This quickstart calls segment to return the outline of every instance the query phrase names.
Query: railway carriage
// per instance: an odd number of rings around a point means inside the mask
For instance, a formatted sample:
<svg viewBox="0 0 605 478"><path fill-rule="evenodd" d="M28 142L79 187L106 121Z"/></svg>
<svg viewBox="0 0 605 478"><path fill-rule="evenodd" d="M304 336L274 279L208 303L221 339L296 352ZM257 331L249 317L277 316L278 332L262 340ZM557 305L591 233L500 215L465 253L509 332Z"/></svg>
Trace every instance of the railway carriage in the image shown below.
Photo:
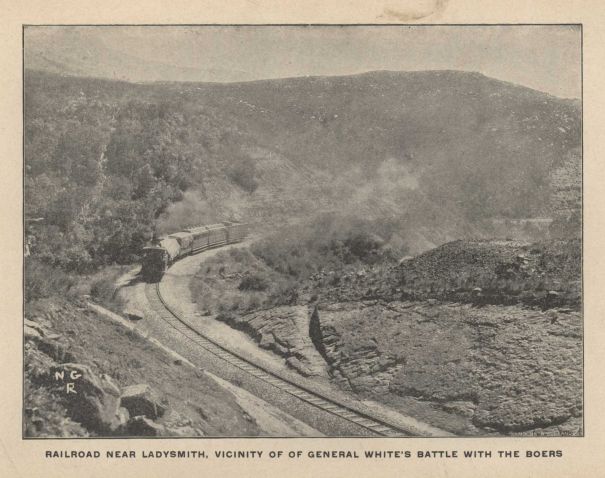
<svg viewBox="0 0 605 478"><path fill-rule="evenodd" d="M225 222L226 232L226 243L233 243L238 242L244 239L247 233L247 225L245 224Z"/></svg>
<svg viewBox="0 0 605 478"><path fill-rule="evenodd" d="M193 240L193 251L200 251L208 248L209 244L209 233L206 226L196 226L196 227L185 230L191 234L192 234Z"/></svg>
<svg viewBox="0 0 605 478"><path fill-rule="evenodd" d="M180 246L179 257L189 254L193 251L193 247L194 239L192 234L188 232L178 232L169 235L168 238L176 239Z"/></svg>
<svg viewBox="0 0 605 478"><path fill-rule="evenodd" d="M198 226L194 228L187 229L186 231L190 233L194 236L194 250L198 250L200 251L206 248L215 247L226 243L226 228L224 224L212 224L210 225Z"/></svg>
<svg viewBox="0 0 605 478"><path fill-rule="evenodd" d="M225 224L219 223L221 224L214 224L207 226L209 235L209 247L213 247L226 244L227 242L227 230Z"/></svg>
<svg viewBox="0 0 605 478"><path fill-rule="evenodd" d="M175 261L185 256L223 245L238 242L244 239L247 233L247 228L245 224L226 222L216 224L196 226L180 232L173 233L162 239L157 244L143 248L142 266L141 273L145 279L152 282L160 279L168 267Z"/></svg>

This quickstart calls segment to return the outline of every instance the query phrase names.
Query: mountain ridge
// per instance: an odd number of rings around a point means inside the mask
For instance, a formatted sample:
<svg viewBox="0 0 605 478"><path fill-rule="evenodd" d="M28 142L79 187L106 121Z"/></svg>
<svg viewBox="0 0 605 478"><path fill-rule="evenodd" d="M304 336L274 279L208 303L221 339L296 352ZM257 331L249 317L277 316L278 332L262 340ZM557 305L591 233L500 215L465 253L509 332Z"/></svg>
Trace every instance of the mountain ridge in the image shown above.
<svg viewBox="0 0 605 478"><path fill-rule="evenodd" d="M251 220L278 225L284 221L298 221L324 211L399 222L407 237L417 236L411 249L415 253L456 238L488 237L495 234L492 218L514 219L578 215L581 203L581 105L524 87L484 77L482 74L445 70L428 72L374 72L350 76L266 80L242 83L133 83L25 70L26 190L36 196L36 191L50 180L71 188L69 177L86 172L76 162L81 161L123 185L124 200L138 200L142 194L159 194L143 222L160 220L174 209L170 204L192 203L180 211L192 211L209 220ZM66 171L65 155L89 155L83 135L98 136L92 156L73 161ZM39 198L25 206L32 217L44 217L48 198ZM68 145L82 140L80 151ZM179 221L168 220L172 227L179 227ZM50 196L50 204L63 195ZM58 168L66 174L55 178ZM103 162L96 155L103 151Z"/></svg>

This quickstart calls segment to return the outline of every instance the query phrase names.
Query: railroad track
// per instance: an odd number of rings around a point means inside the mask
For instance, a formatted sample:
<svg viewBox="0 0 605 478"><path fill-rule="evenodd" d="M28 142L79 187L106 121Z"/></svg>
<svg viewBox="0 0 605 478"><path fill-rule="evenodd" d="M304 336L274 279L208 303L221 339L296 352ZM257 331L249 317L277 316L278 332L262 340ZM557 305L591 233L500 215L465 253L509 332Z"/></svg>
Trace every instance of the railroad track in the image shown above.
<svg viewBox="0 0 605 478"><path fill-rule="evenodd" d="M191 326L165 302L161 294L159 283L146 285L146 295L151 306L158 314L161 319L198 346L247 373L313 406L364 428L379 436L393 437L426 435L412 426L408 427L392 423L385 419L377 417L331 398L327 397L296 382L267 369L261 365L255 363L237 353L232 351L206 336Z"/></svg>

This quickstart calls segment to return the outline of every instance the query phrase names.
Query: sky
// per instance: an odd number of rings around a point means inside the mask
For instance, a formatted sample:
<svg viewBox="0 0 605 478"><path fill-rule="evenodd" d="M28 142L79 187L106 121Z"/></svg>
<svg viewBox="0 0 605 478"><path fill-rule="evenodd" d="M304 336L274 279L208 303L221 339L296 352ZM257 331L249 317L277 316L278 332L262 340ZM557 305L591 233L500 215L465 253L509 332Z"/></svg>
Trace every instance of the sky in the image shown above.
<svg viewBox="0 0 605 478"><path fill-rule="evenodd" d="M26 52L28 38L43 37L51 31L56 35L59 28L69 31L71 41L94 46L100 44L116 53L150 61L199 70L199 81L216 80L217 70L223 81L323 75L344 75L376 70L408 71L446 69L476 71L495 78L523 85L561 97L581 97L581 32L578 26L296 26L281 27L271 26L123 27L50 27L26 31ZM54 42L44 41L46 50L52 49ZM57 48L64 48L63 43L56 41Z"/></svg>

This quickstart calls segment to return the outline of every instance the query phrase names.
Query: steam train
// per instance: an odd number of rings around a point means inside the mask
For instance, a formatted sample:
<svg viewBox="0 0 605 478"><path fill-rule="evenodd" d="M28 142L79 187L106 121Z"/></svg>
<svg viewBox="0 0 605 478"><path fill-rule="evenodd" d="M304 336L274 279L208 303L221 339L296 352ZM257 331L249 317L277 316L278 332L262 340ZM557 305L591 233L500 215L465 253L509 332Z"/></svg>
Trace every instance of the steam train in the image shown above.
<svg viewBox="0 0 605 478"><path fill-rule="evenodd" d="M247 225L239 223L224 222L219 224L203 225L190 228L183 231L174 233L158 240L152 245L143 248L141 275L146 281L151 282L159 281L166 270L170 265L180 258L212 248L241 241L247 236Z"/></svg>

